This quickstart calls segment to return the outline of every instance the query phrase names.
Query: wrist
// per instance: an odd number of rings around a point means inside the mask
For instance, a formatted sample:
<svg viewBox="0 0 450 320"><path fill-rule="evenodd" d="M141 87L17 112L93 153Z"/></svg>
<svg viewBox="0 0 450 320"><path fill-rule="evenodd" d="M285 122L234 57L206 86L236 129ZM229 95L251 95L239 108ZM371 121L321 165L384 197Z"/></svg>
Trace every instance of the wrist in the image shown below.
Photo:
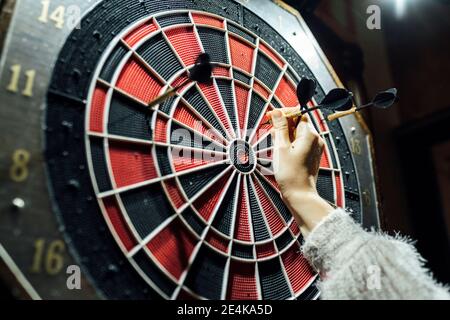
<svg viewBox="0 0 450 320"><path fill-rule="evenodd" d="M283 195L283 199L301 228L304 236L307 236L315 227L324 218L335 209L334 207L321 197L315 189L299 189L295 190L291 190L285 195Z"/></svg>

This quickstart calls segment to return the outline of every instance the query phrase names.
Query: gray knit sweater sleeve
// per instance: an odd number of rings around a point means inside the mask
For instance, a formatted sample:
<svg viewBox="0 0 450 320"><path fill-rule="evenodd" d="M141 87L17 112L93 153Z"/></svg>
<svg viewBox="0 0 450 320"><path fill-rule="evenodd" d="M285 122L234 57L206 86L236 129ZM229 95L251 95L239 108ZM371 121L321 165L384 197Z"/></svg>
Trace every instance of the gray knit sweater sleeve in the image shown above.
<svg viewBox="0 0 450 320"><path fill-rule="evenodd" d="M406 240L398 237L394 238L386 235L364 231L343 209L337 209L319 223L306 239L302 249L306 258L319 273L321 277L319 285L322 299L450 299L450 295L447 289L434 281L430 273L424 266L424 261L413 246Z"/></svg>

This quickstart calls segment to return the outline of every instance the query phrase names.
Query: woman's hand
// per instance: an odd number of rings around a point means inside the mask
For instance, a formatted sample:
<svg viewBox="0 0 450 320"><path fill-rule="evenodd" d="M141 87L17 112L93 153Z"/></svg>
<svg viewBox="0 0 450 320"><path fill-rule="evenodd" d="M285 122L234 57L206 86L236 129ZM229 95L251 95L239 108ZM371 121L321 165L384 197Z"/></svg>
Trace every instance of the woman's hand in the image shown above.
<svg viewBox="0 0 450 320"><path fill-rule="evenodd" d="M275 110L270 113L273 126L272 132L274 173L282 195L283 200L290 209L301 229L304 236L308 235L311 230L329 213L334 209L330 204L319 196L316 189L316 183L322 154L324 147L324 142L313 126L308 115L304 115L296 128L291 120L288 120L280 110Z"/></svg>

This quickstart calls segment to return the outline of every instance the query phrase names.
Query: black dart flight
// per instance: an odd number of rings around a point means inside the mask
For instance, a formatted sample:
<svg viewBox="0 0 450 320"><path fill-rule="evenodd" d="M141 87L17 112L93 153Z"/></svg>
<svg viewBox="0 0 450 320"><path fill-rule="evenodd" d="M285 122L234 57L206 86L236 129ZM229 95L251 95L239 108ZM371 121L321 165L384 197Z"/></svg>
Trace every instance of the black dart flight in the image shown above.
<svg viewBox="0 0 450 320"><path fill-rule="evenodd" d="M355 107L345 111L336 109L338 111L343 111L328 116L328 121L332 121L337 119L357 112L368 107L373 107L381 109L386 109L390 107L398 101L397 90L396 88L390 88L389 90L382 91L375 95L371 102L361 106Z"/></svg>
<svg viewBox="0 0 450 320"><path fill-rule="evenodd" d="M194 81L200 83L207 83L211 81L212 72L213 70L213 66L210 61L210 57L207 53L203 53L198 56L195 66L189 71L189 77L184 81L180 84L173 88L169 90L164 94L158 97L149 103L147 107L151 108L163 102L167 99L175 95L177 90L184 86L190 81Z"/></svg>

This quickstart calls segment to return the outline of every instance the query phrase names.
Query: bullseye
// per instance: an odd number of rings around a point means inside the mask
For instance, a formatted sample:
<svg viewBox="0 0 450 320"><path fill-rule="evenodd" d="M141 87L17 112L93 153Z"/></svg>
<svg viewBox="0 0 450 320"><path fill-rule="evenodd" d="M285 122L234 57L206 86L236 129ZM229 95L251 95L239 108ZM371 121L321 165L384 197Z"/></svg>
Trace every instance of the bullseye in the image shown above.
<svg viewBox="0 0 450 320"><path fill-rule="evenodd" d="M256 158L254 152L252 148L246 141L240 140L236 140L231 143L229 150L229 158L235 169L239 172L244 174L248 174L254 171L256 167Z"/></svg>

